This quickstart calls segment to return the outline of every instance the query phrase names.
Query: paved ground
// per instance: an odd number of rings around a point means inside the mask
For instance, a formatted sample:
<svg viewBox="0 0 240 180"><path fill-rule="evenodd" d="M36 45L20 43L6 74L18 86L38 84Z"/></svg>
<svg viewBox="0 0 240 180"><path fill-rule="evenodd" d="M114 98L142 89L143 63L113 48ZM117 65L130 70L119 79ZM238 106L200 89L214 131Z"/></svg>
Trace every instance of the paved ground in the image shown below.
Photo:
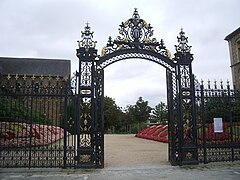
<svg viewBox="0 0 240 180"><path fill-rule="evenodd" d="M117 180L144 180L164 179L169 180L176 179L181 180L200 179L208 180L206 179L217 180L240 180L240 162L215 163L207 164L208 165L201 164L197 166L185 166L181 167L177 166L171 166L167 161L167 144L136 138L128 135L107 135L105 138L105 169L92 169L88 170L78 169L0 169L0 180L10 180L14 179L23 180L34 180L38 179L47 180L51 179L56 180L70 179L91 180L97 179L102 180L106 180L110 179Z"/></svg>
<svg viewBox="0 0 240 180"><path fill-rule="evenodd" d="M0 180L10 180L14 179L23 180L34 180L38 179L47 180L51 179L56 180L63 180L67 179L72 180L76 179L83 180L96 180L94 179L102 180L106 180L110 179L115 180L153 180L158 179L175 180L203 180L240 180L240 163L221 163L216 165L210 164L206 165L178 167L179 166L174 167L169 165L161 165L157 167L127 168L109 168L93 170L66 169L6 169L0 169Z"/></svg>
<svg viewBox="0 0 240 180"><path fill-rule="evenodd" d="M105 168L132 168L141 167L144 165L145 167L152 166L157 166L168 163L168 144L134 137L134 135L105 135Z"/></svg>

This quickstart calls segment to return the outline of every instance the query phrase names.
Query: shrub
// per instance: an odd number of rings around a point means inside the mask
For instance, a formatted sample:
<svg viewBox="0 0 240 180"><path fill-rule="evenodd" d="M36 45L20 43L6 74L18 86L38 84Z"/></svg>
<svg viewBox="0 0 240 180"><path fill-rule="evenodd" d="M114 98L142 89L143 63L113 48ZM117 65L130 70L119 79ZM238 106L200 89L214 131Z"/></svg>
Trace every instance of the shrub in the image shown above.
<svg viewBox="0 0 240 180"><path fill-rule="evenodd" d="M44 115L36 111L33 111L32 114L32 121L31 118L31 110L27 107L17 101L18 100L13 99L1 98L0 101L0 116L3 120L3 121L7 120L10 121L17 121L21 120L23 122L30 122L42 124L51 125L51 120L50 120Z"/></svg>

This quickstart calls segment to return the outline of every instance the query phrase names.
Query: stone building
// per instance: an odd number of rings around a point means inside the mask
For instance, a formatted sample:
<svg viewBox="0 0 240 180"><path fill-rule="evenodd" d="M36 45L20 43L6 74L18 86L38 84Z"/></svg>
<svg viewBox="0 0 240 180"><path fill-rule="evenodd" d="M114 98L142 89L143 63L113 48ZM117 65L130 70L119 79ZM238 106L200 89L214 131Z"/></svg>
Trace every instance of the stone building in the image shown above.
<svg viewBox="0 0 240 180"><path fill-rule="evenodd" d="M228 41L230 56L231 67L232 75L233 84L234 88L240 90L240 27L225 37L225 40Z"/></svg>

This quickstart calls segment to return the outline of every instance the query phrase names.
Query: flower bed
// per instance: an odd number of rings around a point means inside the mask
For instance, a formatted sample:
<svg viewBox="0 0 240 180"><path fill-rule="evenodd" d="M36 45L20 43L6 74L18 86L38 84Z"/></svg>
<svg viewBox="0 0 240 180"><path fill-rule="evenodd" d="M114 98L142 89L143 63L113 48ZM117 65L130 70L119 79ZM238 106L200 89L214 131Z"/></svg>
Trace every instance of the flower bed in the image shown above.
<svg viewBox="0 0 240 180"><path fill-rule="evenodd" d="M223 125L223 132L214 132L214 125L211 123L207 124L205 128L206 137L206 144L209 145L224 145L235 144L239 144L240 142L240 123L232 123L232 127L231 126L231 124L227 122L224 122ZM202 144L203 137L202 128L203 127L199 127L198 130L198 135L199 143ZM231 128L232 128L232 136L231 133Z"/></svg>
<svg viewBox="0 0 240 180"><path fill-rule="evenodd" d="M36 124L32 124L11 122L0 122L0 147L27 147L31 145L33 146L46 145L53 143L60 139L64 137L64 129L61 128L56 126L52 126Z"/></svg>
<svg viewBox="0 0 240 180"><path fill-rule="evenodd" d="M240 142L240 123L232 123L232 128L230 123L223 123L223 132L221 133L215 133L214 131L214 127L213 123L206 124L206 144L209 145L227 145L231 143L234 144L239 144ZM148 139L163 142L168 142L168 126L166 125L161 125L157 126L156 125L148 127L147 128L141 131L137 134L134 136L136 137ZM202 126L198 125L197 131L198 133L198 143L202 145L203 137L202 130ZM231 130L233 134L231 138Z"/></svg>
<svg viewBox="0 0 240 180"><path fill-rule="evenodd" d="M136 137L148 139L167 143L168 141L168 126L166 125L160 125L158 126L155 125L148 127L137 134L134 136Z"/></svg>

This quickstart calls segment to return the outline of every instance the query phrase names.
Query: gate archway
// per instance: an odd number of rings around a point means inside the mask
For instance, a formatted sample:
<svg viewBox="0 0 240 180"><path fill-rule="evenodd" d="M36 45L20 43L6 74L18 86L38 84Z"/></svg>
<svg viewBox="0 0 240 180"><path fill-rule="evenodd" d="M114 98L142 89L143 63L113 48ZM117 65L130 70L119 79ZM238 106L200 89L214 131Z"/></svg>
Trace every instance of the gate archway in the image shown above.
<svg viewBox="0 0 240 180"><path fill-rule="evenodd" d="M175 47L176 51L173 58L170 57L170 53L166 48L163 41L158 42L156 38L153 38L153 30L150 24L146 23L139 15L137 9L135 9L132 18L120 24L119 32L119 36L114 40L110 37L100 56L97 55L97 49L95 49L96 41L93 40L93 33L88 24L82 34L82 40L78 41L79 47L77 50L77 56L79 59L79 71L76 76L78 85L77 96L78 113L76 121L77 130L77 156L74 158L77 163L77 167L104 167L104 119L103 115L104 81L104 68L118 61L133 58L139 58L152 61L166 68L167 90L169 133L169 160L172 165L194 164L198 163L198 157L196 137L196 123L194 99L194 78L192 72L192 64L193 56L190 52L191 48L188 44L188 39L182 29L177 38L179 43Z"/></svg>

